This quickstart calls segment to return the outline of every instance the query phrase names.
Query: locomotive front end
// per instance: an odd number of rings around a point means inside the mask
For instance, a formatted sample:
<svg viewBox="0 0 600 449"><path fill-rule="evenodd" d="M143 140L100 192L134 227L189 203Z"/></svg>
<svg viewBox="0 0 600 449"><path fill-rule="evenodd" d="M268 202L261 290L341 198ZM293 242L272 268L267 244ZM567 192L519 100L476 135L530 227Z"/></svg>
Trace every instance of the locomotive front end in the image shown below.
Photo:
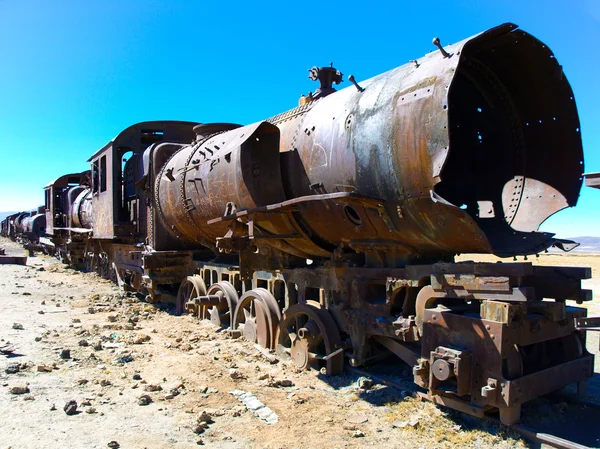
<svg viewBox="0 0 600 449"><path fill-rule="evenodd" d="M466 42L452 57L460 58L449 88L447 99L449 145L435 153L433 176L441 179L433 191L443 199L465 210L487 237L492 252L501 256L536 253L553 244L552 234L536 232L543 221L559 210L576 204L582 183L583 155L579 121L572 90L551 50L531 35L509 24L494 29Z"/></svg>

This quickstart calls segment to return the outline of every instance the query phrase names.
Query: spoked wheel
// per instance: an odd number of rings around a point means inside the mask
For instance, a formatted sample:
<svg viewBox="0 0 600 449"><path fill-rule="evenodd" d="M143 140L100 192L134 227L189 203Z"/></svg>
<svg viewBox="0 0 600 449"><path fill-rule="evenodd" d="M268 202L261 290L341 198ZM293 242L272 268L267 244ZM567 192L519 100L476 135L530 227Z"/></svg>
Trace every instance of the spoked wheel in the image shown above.
<svg viewBox="0 0 600 449"><path fill-rule="evenodd" d="M185 313L186 311L193 314L197 313L197 306L190 306L186 307L186 303L200 296L205 296L207 292L205 284L202 278L196 275L186 277L179 287L175 307L175 314L179 315Z"/></svg>
<svg viewBox="0 0 600 449"><path fill-rule="evenodd" d="M267 290L263 288L258 288L246 292L240 299L235 310L232 329L237 332L247 340L269 349L275 349L277 328L281 319L281 313L277 302L271 293Z"/></svg>
<svg viewBox="0 0 600 449"><path fill-rule="evenodd" d="M198 315L199 319L209 320L214 324L223 328L229 328L231 324L231 318L234 312L238 302L238 294L232 284L226 281L222 281L211 286L206 293L206 297L211 299L204 304L200 303L198 307Z"/></svg>
<svg viewBox="0 0 600 449"><path fill-rule="evenodd" d="M285 311L278 330L277 345L280 355L288 354L299 369L319 368L326 367L326 375L339 375L343 372L344 359L341 338L336 324L329 313L318 304L309 300L306 304L296 304L291 306Z"/></svg>

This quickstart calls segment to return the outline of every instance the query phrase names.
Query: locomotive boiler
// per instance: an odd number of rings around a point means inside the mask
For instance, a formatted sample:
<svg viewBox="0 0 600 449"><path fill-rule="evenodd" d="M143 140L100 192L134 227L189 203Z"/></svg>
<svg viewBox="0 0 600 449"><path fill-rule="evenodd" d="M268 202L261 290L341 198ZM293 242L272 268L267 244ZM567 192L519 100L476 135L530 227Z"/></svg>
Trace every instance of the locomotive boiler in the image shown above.
<svg viewBox="0 0 600 449"><path fill-rule="evenodd" d="M523 402L575 382L582 391L593 370L593 356L585 349L585 334L575 326L587 310L570 305L591 299L591 292L581 288L581 280L591 277L589 268L541 267L528 263L454 263L457 253L490 253L505 257L534 255L553 246L568 250L577 244L537 230L542 222L557 211L576 204L582 182L583 156L578 116L572 90L552 52L543 43L511 24L505 24L453 45L441 47L417 60L359 83L350 75L352 86L336 91L344 76L333 67L312 68L310 77L321 84L315 92L301 97L299 107L247 126L227 123L149 122L133 125L91 157L90 179L65 201L66 243L77 241L81 260L124 287L145 293L150 301L173 300L176 312L189 312L229 330L232 337L241 337L276 351L300 368L320 368L330 375L341 373L346 362L353 366L366 365L393 354L409 364L426 399L478 416L496 408L505 424L517 422Z"/></svg>

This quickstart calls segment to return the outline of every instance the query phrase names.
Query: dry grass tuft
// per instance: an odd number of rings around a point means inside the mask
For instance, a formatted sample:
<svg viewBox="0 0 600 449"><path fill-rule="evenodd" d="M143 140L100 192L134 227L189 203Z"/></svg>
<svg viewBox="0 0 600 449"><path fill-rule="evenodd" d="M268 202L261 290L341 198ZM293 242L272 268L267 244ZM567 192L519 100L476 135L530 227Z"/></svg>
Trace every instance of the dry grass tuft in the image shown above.
<svg viewBox="0 0 600 449"><path fill-rule="evenodd" d="M418 447L429 448L483 447L490 446L512 448L526 448L527 446L516 432L506 427L489 420L481 420L455 412L442 409L431 403L422 401L408 396L403 402L388 404L392 411L385 417L387 421L392 422L396 420L407 421L415 418L420 422L415 428L408 426L403 429L399 429L400 432L408 432Z"/></svg>

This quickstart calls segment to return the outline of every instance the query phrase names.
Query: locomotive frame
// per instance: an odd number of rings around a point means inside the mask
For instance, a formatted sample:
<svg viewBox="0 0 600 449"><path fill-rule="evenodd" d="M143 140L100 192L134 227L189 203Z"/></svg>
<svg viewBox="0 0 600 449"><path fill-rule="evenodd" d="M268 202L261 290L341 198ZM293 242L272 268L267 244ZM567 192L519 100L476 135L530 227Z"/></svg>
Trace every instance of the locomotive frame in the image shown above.
<svg viewBox="0 0 600 449"><path fill-rule="evenodd" d="M592 277L589 268L535 266L530 263L454 263L455 253L480 252L508 256L535 254L553 245L567 250L576 244L536 231L543 220L562 208L576 204L584 168L578 118L570 87L549 48L510 23L446 47L419 60L362 83L336 93L333 85L342 82L342 74L332 67L313 68L310 75L322 84L314 95L302 96L299 107L249 126L165 121L145 122L130 126L90 158L91 171L63 176L46 187L46 237L65 262L111 278L124 288L144 294L149 302L172 301L176 313L191 313L290 359L298 368L319 368L329 375L341 374L346 359L352 367L373 363L393 353L409 365L425 399L477 416L496 408L504 424L518 422L522 403L575 382L581 394L593 373L594 357L585 348L585 334L576 323L586 317L586 310L566 303L592 300L592 291L581 289L581 280ZM521 60L527 69L519 71L507 66L512 57ZM534 114L542 114L546 128L532 128ZM546 149L551 152L553 164L541 164Z"/></svg>

